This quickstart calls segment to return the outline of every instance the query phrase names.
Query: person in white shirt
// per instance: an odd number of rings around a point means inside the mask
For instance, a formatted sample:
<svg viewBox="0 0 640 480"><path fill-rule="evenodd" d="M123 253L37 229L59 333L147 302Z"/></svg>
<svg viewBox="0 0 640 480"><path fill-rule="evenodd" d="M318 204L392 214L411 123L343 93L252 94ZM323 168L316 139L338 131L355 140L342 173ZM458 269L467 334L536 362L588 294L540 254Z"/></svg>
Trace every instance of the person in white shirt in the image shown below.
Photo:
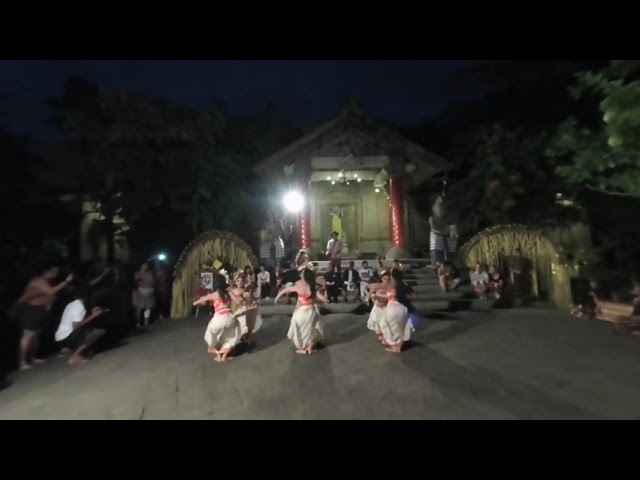
<svg viewBox="0 0 640 480"><path fill-rule="evenodd" d="M367 284L369 284L373 277L373 269L369 267L368 263L366 260L361 263L362 267L359 271L360 281L361 279L360 286L360 292L361 298L363 303L366 303L368 298Z"/></svg>
<svg viewBox="0 0 640 480"><path fill-rule="evenodd" d="M257 296L258 298L263 299L269 296L271 288L271 279L270 272L266 270L265 265L260 265L259 269L261 269L257 275L257 281L259 292Z"/></svg>
<svg viewBox="0 0 640 480"><path fill-rule="evenodd" d="M471 273L470 278L471 284L474 290L481 299L486 299L486 294L488 287L489 280L489 276L486 265L479 263L476 264L475 270Z"/></svg>
<svg viewBox="0 0 640 480"><path fill-rule="evenodd" d="M327 244L326 254L329 259L330 263L330 268L332 265L339 275L341 270L342 250L342 242L338 238L339 234L335 231L331 233L331 237Z"/></svg>
<svg viewBox="0 0 640 480"><path fill-rule="evenodd" d="M72 350L68 363L73 364L83 363L89 360L83 353L106 333L105 329L91 328L90 323L101 315L104 311L99 307L95 307L87 316L87 311L85 306L86 292L82 290L76 294L76 299L69 303L64 309L60 323L55 335L55 340L63 347Z"/></svg>

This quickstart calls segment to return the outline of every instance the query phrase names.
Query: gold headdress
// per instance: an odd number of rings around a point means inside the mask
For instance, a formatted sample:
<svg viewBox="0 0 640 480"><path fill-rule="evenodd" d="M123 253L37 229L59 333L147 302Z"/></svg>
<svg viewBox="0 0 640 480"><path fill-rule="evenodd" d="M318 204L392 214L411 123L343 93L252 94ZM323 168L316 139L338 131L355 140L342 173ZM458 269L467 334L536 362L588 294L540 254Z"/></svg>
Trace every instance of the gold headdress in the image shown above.
<svg viewBox="0 0 640 480"><path fill-rule="evenodd" d="M305 264L303 264L298 267L298 270L301 272L306 269L313 271L315 271L315 264L314 266L313 262L308 262Z"/></svg>
<svg viewBox="0 0 640 480"><path fill-rule="evenodd" d="M217 272L224 277L227 283L229 283L229 277L228 273L226 269L221 269Z"/></svg>

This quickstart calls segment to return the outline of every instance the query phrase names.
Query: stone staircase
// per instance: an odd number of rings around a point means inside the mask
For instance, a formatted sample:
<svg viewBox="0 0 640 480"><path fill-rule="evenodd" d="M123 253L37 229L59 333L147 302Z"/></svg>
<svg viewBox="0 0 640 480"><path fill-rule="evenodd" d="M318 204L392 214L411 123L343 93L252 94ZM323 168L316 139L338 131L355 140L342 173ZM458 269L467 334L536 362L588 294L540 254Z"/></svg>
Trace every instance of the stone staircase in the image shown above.
<svg viewBox="0 0 640 480"><path fill-rule="evenodd" d="M472 297L470 285L464 283L468 272L461 272L463 282L456 292L443 292L440 287L433 268L428 259L401 259L405 274L405 281L413 288L417 295L413 303L419 313L424 314L436 311L452 311L467 310L472 308L476 309L480 305L482 309L489 308L490 302L479 302ZM358 303L347 303L342 302L323 305L321 309L323 314L344 314L353 313L368 314L369 309ZM262 315L287 315L292 313L295 305L273 305L273 300L266 300L260 307ZM320 276L327 271L329 264L328 260L313 262L316 267L316 271ZM373 268L377 267L377 260L371 260L370 264ZM342 263L343 268L347 268L349 261L345 259ZM385 268L391 268L391 261L385 261ZM355 267L360 268L361 260L357 260Z"/></svg>

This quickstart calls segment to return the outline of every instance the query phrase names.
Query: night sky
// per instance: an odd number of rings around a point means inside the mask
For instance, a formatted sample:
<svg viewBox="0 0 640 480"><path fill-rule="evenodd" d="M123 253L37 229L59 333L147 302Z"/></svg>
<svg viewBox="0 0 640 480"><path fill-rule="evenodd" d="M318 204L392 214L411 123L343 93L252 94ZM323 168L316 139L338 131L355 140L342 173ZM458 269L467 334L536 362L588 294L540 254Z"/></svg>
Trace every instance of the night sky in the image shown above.
<svg viewBox="0 0 640 480"><path fill-rule="evenodd" d="M0 61L0 123L13 133L52 138L56 135L45 123L48 114L47 99L60 95L65 79L71 75L79 75L112 89L163 97L181 105L203 108L214 101L221 101L227 104L233 113L243 116L255 113L271 102L297 126L308 128L323 122L338 113L346 97L354 96L363 109L373 115L401 127L416 125L435 116L455 101L463 100L458 93L455 98L444 86L452 73L467 66L472 62L459 60L419 61L212 61L61 60L21 61Z"/></svg>

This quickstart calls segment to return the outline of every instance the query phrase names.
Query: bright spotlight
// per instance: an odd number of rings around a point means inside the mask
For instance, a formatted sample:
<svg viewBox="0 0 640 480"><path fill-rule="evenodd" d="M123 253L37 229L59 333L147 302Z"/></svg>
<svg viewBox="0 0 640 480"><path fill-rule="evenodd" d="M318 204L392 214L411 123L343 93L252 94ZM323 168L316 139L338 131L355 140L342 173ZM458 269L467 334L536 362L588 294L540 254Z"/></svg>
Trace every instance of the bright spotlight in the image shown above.
<svg viewBox="0 0 640 480"><path fill-rule="evenodd" d="M162 253L161 253L157 255L158 260L163 261L165 261L167 258L166 254Z"/></svg>
<svg viewBox="0 0 640 480"><path fill-rule="evenodd" d="M297 213L301 211L303 207L304 203L304 199L302 195L298 192L292 191L285 195L283 202L285 208L291 213Z"/></svg>
<svg viewBox="0 0 640 480"><path fill-rule="evenodd" d="M379 193L380 191L380 189L379 188L375 188L375 193Z"/></svg>

